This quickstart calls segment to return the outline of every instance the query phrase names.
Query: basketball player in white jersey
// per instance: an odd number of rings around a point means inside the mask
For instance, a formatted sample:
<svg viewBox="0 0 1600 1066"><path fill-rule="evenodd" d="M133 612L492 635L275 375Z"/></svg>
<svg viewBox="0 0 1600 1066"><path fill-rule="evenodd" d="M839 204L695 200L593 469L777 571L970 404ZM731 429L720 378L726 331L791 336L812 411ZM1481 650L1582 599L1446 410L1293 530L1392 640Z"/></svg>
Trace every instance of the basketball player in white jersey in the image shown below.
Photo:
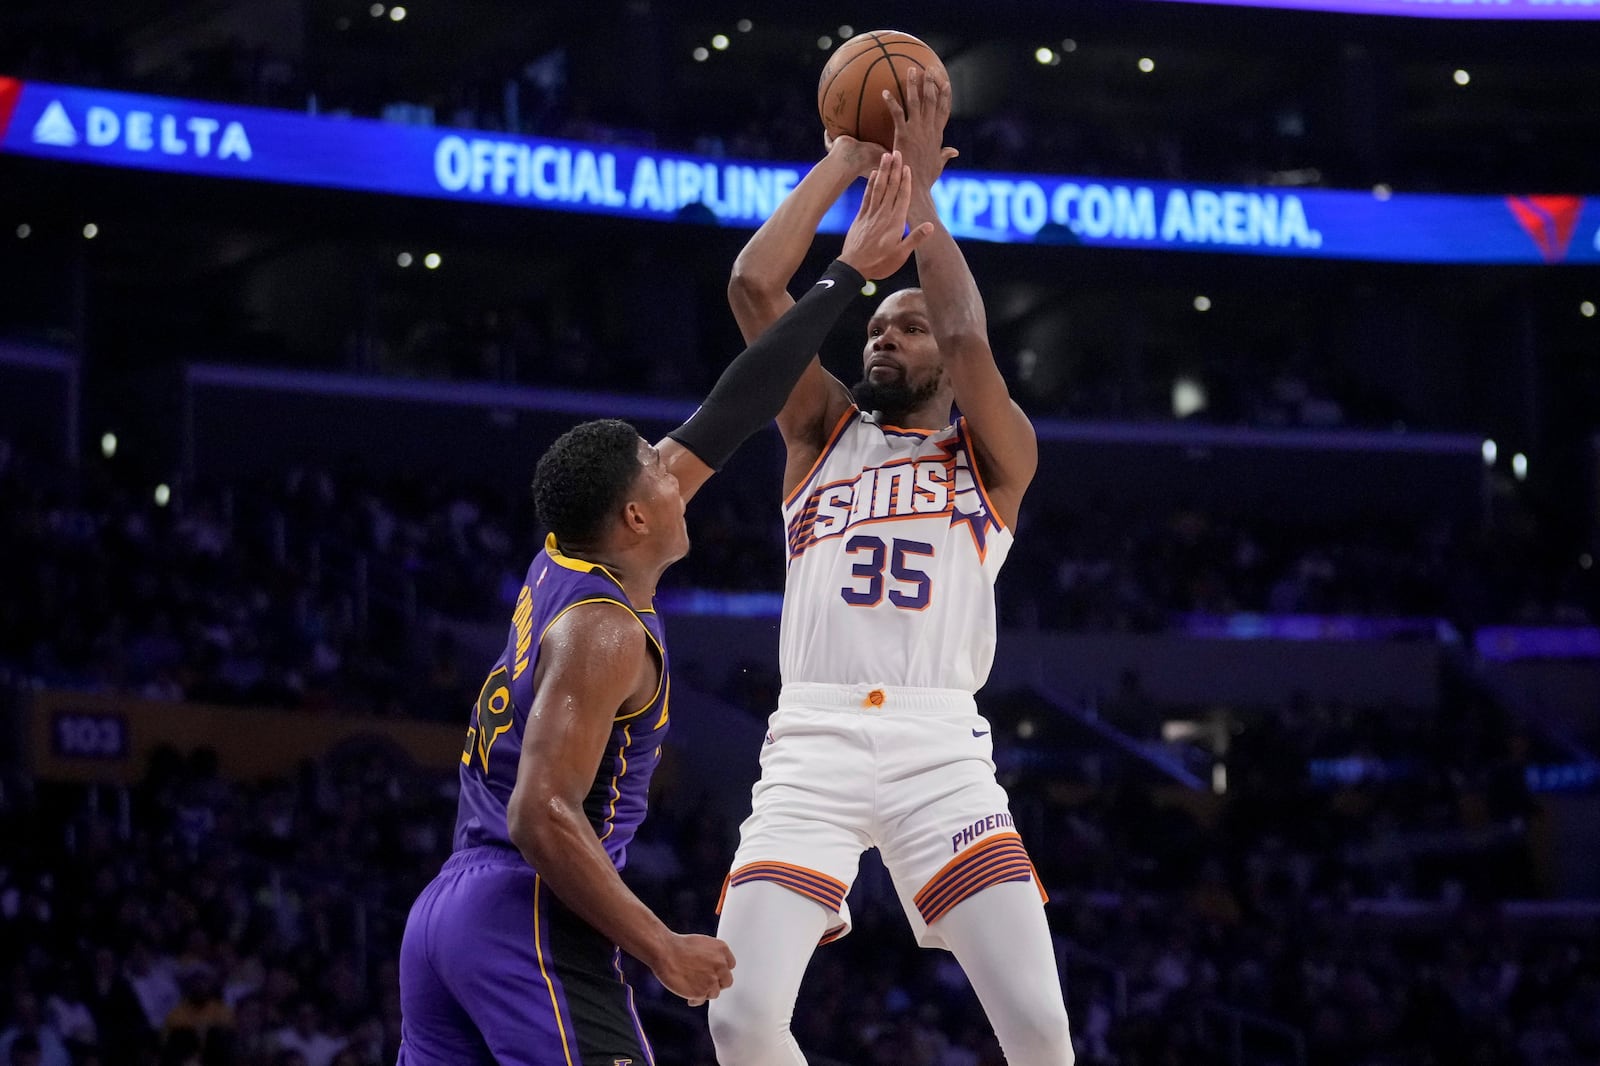
<svg viewBox="0 0 1600 1066"><path fill-rule="evenodd" d="M710 1025L721 1066L799 1066L805 1061L789 1029L799 985L813 949L850 928L845 898L865 848L878 847L920 945L954 951L994 1027L1010 1066L1068 1066L1074 1057L1038 880L994 774L989 726L972 699L989 674L997 635L993 583L1010 547L1020 503L1038 465L1034 428L1010 396L988 345L984 305L963 256L936 214L930 186L954 151L940 147L950 105L950 88L912 72L905 112L896 111L896 142L917 182L908 220L936 227L915 254L922 287L887 296L869 323L862 382L849 390L813 360L776 420L787 446L784 495L788 564L780 640L783 689L761 755L762 772L722 899L718 933L740 960L739 979L711 1006ZM729 298L746 340L760 335L792 302L785 288L833 201L882 154L880 148L840 138L747 245L735 265Z"/></svg>

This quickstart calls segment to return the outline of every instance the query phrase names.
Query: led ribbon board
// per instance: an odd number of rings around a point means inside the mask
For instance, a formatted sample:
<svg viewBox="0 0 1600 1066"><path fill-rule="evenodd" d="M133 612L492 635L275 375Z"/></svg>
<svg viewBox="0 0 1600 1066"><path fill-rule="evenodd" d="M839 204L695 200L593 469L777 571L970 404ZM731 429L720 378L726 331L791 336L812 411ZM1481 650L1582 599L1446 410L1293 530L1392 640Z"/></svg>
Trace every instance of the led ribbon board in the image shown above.
<svg viewBox="0 0 1600 1066"><path fill-rule="evenodd" d="M1294 10L1462 19L1542 20L1600 19L1600 0L1174 0L1182 2L1277 8Z"/></svg>
<svg viewBox="0 0 1600 1066"><path fill-rule="evenodd" d="M810 165L731 160L556 140L338 118L0 79L0 151L54 161L668 221L712 222L745 229L761 224ZM954 171L934 187L941 214L956 236L990 241L1429 263L1600 263L1600 202L1570 195L1516 196L1376 195L1370 192L1211 186L1044 175ZM824 231L844 232L859 203L860 183L825 218Z"/></svg>

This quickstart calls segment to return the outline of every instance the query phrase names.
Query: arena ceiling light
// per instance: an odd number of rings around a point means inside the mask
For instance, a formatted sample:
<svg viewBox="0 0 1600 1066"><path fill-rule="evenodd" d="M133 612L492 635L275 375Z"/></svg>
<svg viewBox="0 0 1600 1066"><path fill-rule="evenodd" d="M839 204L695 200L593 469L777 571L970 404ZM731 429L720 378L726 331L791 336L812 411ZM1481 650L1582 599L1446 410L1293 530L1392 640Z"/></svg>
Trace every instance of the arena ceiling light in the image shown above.
<svg viewBox="0 0 1600 1066"><path fill-rule="evenodd" d="M1447 4L1434 0L1169 0L1169 2L1216 3L1240 6L1335 12L1350 14L1402 16L1449 19L1526 20L1600 20L1600 6L1580 0L1553 2L1549 0L1451 0Z"/></svg>
<svg viewBox="0 0 1600 1066"><path fill-rule="evenodd" d="M1138 61L1137 65L1139 70L1144 73L1148 74L1153 72L1155 68L1155 64L1153 59L1149 57L1141 57Z"/></svg>
<svg viewBox="0 0 1600 1066"><path fill-rule="evenodd" d="M1579 311L1582 316L1586 318L1595 318L1597 311L1597 307L1595 301L1585 300L1579 304ZM21 227L19 227L19 236L22 235L20 232Z"/></svg>
<svg viewBox="0 0 1600 1066"><path fill-rule="evenodd" d="M1208 405L1208 396L1203 383L1189 376L1180 376L1174 380L1171 391L1171 406L1174 418L1182 419L1206 410Z"/></svg>
<svg viewBox="0 0 1600 1066"><path fill-rule="evenodd" d="M1464 87L1470 83L1471 79L1470 73L1466 70L1458 67L1453 73L1452 78L1456 85Z"/></svg>

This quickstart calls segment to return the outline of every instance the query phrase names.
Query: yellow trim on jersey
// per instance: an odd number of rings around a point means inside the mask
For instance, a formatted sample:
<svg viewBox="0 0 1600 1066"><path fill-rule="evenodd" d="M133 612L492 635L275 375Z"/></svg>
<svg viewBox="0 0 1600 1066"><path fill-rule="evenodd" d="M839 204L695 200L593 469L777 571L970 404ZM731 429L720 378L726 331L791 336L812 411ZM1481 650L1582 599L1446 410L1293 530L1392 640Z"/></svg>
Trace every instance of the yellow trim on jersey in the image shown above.
<svg viewBox="0 0 1600 1066"><path fill-rule="evenodd" d="M670 695L670 677L668 677L666 683L666 693L662 702L662 711L660 716L652 728L652 730L659 729L669 721ZM660 750L658 746L657 750L658 754Z"/></svg>
<svg viewBox="0 0 1600 1066"><path fill-rule="evenodd" d="M640 624L649 640L656 647L659 663L657 688L648 701L636 710L616 717L615 721L626 721L637 717L649 709L663 693L663 687L670 683L667 677L667 662L664 648L636 612L635 617Z"/></svg>
<svg viewBox="0 0 1600 1066"><path fill-rule="evenodd" d="M546 536L545 551L552 561L566 569L581 573L592 573L599 571L621 588L623 583L602 564L572 558L562 553L552 532L551 533Z"/></svg>
<svg viewBox="0 0 1600 1066"><path fill-rule="evenodd" d="M626 611L640 625L651 644L656 648L661 668L658 672L658 687L645 704L633 711L615 716L614 721L625 721L636 717L646 711L662 693L662 687L665 682L666 660L664 648L639 615L631 606L615 598L602 596L596 596L573 602L566 606L552 618L541 633L539 640L540 646L551 628L567 613L576 607L596 603L608 603L617 605Z"/></svg>
<svg viewBox="0 0 1600 1066"><path fill-rule="evenodd" d="M782 508L788 508L816 475L826 459L839 442L845 429L861 412L856 406L851 405L835 424L817 458L804 476L782 502Z"/></svg>
<svg viewBox="0 0 1600 1066"><path fill-rule="evenodd" d="M626 776L628 765L626 753L632 742L631 727L624 727L624 740L618 754L620 765L618 772L613 775L610 786L612 796L606 820L605 832L598 839L603 844L614 831L615 823L616 806L620 798L619 781Z"/></svg>
<svg viewBox="0 0 1600 1066"><path fill-rule="evenodd" d="M555 1016L567 1066L573 1066L572 1052L568 1045L565 1025L561 1014L559 1002L552 980L546 968L540 932L540 904L539 897L543 878L536 874L534 893L534 925L536 954L541 975L544 979L550 995L552 1009Z"/></svg>
<svg viewBox="0 0 1600 1066"><path fill-rule="evenodd" d="M990 517L1001 531L1010 532L1004 520L996 511L993 505L983 478L980 461L976 451L975 441L966 417L962 416L957 423L957 428L969 457L973 479Z"/></svg>

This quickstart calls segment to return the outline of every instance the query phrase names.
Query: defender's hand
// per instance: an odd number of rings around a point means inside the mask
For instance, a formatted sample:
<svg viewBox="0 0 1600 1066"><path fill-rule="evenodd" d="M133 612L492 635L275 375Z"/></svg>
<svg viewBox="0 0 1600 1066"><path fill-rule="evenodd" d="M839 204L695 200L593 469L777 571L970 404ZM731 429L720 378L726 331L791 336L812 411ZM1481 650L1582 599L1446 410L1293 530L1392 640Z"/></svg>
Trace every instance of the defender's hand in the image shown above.
<svg viewBox="0 0 1600 1066"><path fill-rule="evenodd" d="M921 243L934 232L933 224L927 221L906 234L907 215L911 202L913 177L909 167L905 166L898 151L881 156L879 167L869 176L866 190L856 217L847 233L839 259L870 280L885 278L897 271Z"/></svg>
<svg viewBox="0 0 1600 1066"><path fill-rule="evenodd" d="M737 963L727 943L715 938L698 934L671 934L651 969L657 978L670 992L683 998L693 1007L715 997L732 984L732 970Z"/></svg>
<svg viewBox="0 0 1600 1066"><path fill-rule="evenodd" d="M895 149L901 153L906 163L928 189L939 178L946 163L960 155L955 148L941 147L944 131L951 112L951 90L949 84L928 77L923 69L912 67L907 71L905 108L885 89L884 96L894 122Z"/></svg>

